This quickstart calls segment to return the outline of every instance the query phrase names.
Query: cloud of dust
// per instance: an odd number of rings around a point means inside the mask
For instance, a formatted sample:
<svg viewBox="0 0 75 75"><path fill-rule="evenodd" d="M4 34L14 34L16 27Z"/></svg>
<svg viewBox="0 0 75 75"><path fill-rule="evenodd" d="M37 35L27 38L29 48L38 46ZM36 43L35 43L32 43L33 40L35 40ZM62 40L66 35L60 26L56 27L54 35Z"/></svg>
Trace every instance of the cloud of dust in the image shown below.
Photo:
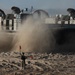
<svg viewBox="0 0 75 75"><path fill-rule="evenodd" d="M34 13L33 16L28 17L26 21L25 20L21 26L20 28L19 26L18 32L17 32L13 41L13 44L15 41L15 44L13 48L13 50L15 50L19 51L19 47L21 44L22 49L21 50L25 52L50 52L54 47L55 43L55 39L52 33L53 33L53 31L49 29L47 25L44 24L44 21L42 16L38 16L37 12L36 15L37 15L36 17ZM45 18L45 16L44 14L45 19L47 16Z"/></svg>
<svg viewBox="0 0 75 75"><path fill-rule="evenodd" d="M50 49L51 51L54 47L55 41L55 39L52 33L53 33L53 31L49 29L47 25L44 24L45 18L48 18L49 17L47 13L41 10L39 10L37 11L27 18L28 19L24 21L19 27L18 31L16 33L12 33L1 31L0 32L0 52L7 52L15 50L15 51L19 51L19 47L21 44L22 50L22 51L27 52L33 52L31 51L36 52L50 52Z"/></svg>

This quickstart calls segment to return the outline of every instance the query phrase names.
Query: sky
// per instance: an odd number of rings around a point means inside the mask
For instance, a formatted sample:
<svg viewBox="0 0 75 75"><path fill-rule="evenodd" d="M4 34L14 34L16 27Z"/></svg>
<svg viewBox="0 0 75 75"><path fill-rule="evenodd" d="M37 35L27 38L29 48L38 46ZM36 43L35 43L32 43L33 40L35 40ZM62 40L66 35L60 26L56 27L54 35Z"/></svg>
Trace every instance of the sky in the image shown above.
<svg viewBox="0 0 75 75"><path fill-rule="evenodd" d="M64 9L71 8L75 8L75 0L0 0L0 8L9 9L11 9L12 6L16 6L22 8L26 8L26 7L30 8L32 5L36 10L36 8L39 9L39 8L42 9Z"/></svg>

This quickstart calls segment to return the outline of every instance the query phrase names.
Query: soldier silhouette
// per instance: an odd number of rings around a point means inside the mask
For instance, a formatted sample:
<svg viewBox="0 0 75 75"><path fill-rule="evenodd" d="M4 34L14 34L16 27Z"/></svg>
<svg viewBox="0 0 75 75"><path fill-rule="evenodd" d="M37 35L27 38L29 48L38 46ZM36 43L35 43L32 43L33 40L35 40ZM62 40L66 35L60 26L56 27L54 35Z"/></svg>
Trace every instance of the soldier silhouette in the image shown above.
<svg viewBox="0 0 75 75"><path fill-rule="evenodd" d="M26 63L26 61L25 61L27 57L23 54L25 53L23 51L21 55L22 65L22 69L25 69Z"/></svg>

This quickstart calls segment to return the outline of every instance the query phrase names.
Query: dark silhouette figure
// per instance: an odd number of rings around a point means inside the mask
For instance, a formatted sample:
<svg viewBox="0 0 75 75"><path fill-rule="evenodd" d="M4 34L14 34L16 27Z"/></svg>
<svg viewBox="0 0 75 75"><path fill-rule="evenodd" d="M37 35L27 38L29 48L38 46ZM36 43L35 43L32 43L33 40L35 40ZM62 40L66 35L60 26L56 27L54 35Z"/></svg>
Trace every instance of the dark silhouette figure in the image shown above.
<svg viewBox="0 0 75 75"><path fill-rule="evenodd" d="M21 55L22 64L22 68L25 69L26 63L25 61L27 57L23 54L25 53L23 51Z"/></svg>

